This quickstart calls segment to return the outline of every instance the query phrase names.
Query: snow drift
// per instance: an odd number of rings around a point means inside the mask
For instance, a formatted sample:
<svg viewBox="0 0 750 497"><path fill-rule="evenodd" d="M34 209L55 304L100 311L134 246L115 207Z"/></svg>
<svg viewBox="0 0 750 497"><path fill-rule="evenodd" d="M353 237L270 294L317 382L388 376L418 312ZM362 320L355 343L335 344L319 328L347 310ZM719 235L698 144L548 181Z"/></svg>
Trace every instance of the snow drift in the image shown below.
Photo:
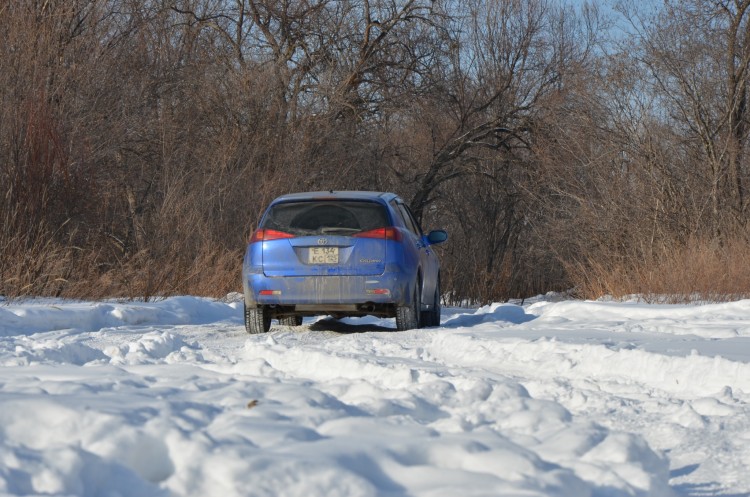
<svg viewBox="0 0 750 497"><path fill-rule="evenodd" d="M0 492L9 495L236 496L562 496L576 497L750 495L750 443L750 302L697 306L680 306L568 301L444 310L442 327L394 334L388 319L309 320L300 328L274 326L268 335L247 336L241 323L241 303L179 296L152 303L33 301L0 305Z"/></svg>

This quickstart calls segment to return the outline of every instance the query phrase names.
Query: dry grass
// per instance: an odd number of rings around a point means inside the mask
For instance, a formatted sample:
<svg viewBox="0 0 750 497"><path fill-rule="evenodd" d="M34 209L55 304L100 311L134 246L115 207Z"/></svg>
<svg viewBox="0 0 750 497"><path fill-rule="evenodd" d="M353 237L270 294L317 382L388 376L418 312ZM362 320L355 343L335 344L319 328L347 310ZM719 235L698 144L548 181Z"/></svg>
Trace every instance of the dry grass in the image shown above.
<svg viewBox="0 0 750 497"><path fill-rule="evenodd" d="M146 300L180 294L221 297L230 292L239 290L242 255L239 250L231 251L221 248L203 247L195 258L177 251L156 258L150 256L149 251L145 250L115 264L103 264L97 253L55 241L50 232L37 233L34 241L20 237L5 241L3 245L3 257L0 263L0 295L10 299L28 296L46 296L79 299L121 298Z"/></svg>
<svg viewBox="0 0 750 497"><path fill-rule="evenodd" d="M568 266L568 270L580 295L586 298L596 298L607 295L619 298L631 295L640 295L644 300L674 303L683 303L699 301L719 302L750 298L750 245L747 241L734 239L719 244L712 241L692 240L684 245L671 248L665 247L651 257L640 256L629 258L603 257Z"/></svg>
<svg viewBox="0 0 750 497"><path fill-rule="evenodd" d="M213 249L205 247L194 258L178 253L171 254L165 259L150 258L147 251L143 251L121 265L99 276L96 285L98 295L76 295L80 297L84 296L105 297L124 297L132 299L148 299L160 298L172 295L194 295L212 297L222 297L233 291L240 291L241 252L217 248Z"/></svg>
<svg viewBox="0 0 750 497"><path fill-rule="evenodd" d="M0 263L0 294L10 299L29 295L84 299L120 298L137 299L152 299L181 294L220 297L239 290L242 251L204 244L197 249L197 255L190 255L177 246L155 257L146 249L116 264L103 265L99 253L55 240L55 233L41 228L32 236L2 240L3 257ZM650 257L640 255L628 257L610 254L601 255L566 267L579 296L586 298L596 298L606 295L619 298L637 294L646 301L677 303L704 301L716 302L750 298L750 242L734 239L721 244L703 240L693 240L686 244L670 248L666 247Z"/></svg>

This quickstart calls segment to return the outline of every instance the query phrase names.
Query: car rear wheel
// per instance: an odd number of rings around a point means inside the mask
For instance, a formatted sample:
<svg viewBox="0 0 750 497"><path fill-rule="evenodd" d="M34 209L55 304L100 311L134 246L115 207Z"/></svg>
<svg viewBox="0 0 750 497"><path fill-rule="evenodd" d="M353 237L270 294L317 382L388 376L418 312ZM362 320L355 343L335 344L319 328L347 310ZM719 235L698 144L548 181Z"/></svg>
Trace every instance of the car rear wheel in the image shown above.
<svg viewBox="0 0 750 497"><path fill-rule="evenodd" d="M249 308L245 304L244 313L246 331L251 334L267 333L270 329L271 319L269 310L264 306L257 308Z"/></svg>
<svg viewBox="0 0 750 497"><path fill-rule="evenodd" d="M398 331L404 331L419 328L420 326L421 308L421 296L420 289L421 285L418 280L415 285L415 289L413 298L411 304L406 306L398 306L396 310L396 326Z"/></svg>
<svg viewBox="0 0 750 497"><path fill-rule="evenodd" d="M280 325L285 326L300 326L303 320L302 316L288 316L279 318Z"/></svg>

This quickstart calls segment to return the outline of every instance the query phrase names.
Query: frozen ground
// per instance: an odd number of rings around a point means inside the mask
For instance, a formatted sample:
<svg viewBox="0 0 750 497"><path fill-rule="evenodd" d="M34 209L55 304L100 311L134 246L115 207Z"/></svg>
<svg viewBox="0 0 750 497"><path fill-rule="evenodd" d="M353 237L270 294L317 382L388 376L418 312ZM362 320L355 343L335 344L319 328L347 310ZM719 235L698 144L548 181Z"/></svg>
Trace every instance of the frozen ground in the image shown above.
<svg viewBox="0 0 750 497"><path fill-rule="evenodd" d="M309 320L299 329L274 327L269 335L248 336L242 327L240 305L182 296L155 303L101 303L46 301L0 304L0 495L357 497L362 496L525 496L610 497L633 496L750 496L750 301L716 305L678 306L571 301L489 306L478 310L444 309L442 327L395 334L390 320Z"/></svg>

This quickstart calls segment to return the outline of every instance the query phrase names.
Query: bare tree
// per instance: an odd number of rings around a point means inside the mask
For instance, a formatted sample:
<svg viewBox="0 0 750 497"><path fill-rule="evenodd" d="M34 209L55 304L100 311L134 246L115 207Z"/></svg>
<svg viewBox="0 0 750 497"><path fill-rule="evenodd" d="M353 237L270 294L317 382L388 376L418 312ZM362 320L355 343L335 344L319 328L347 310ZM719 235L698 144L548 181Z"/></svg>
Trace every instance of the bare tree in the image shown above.
<svg viewBox="0 0 750 497"><path fill-rule="evenodd" d="M746 155L748 135L747 85L750 68L750 2L692 0L687 2L666 2L665 7L649 18L633 10L633 5L620 7L630 21L642 49L637 52L637 62L648 69L653 92L659 99L655 110L664 123L674 127L685 139L685 152L697 154L693 162L705 164L707 203L713 235L718 238L731 227L726 222L746 224L748 173ZM694 152L689 152L688 147L694 147Z"/></svg>
<svg viewBox="0 0 750 497"><path fill-rule="evenodd" d="M583 26L574 21L572 11L555 7L544 0L530 1L494 0L462 3L463 10L456 17L449 33L451 51L445 56L446 69L437 77L445 78L445 92L436 96L439 101L435 105L449 106L453 118L446 128L435 131L434 151L428 167L419 177L418 186L411 202L414 211L419 218L440 185L466 174L482 173L474 151L480 149L490 150L499 156L524 154L529 148L538 114L546 98L562 90L566 73L574 71L588 57L588 46L596 26Z"/></svg>

